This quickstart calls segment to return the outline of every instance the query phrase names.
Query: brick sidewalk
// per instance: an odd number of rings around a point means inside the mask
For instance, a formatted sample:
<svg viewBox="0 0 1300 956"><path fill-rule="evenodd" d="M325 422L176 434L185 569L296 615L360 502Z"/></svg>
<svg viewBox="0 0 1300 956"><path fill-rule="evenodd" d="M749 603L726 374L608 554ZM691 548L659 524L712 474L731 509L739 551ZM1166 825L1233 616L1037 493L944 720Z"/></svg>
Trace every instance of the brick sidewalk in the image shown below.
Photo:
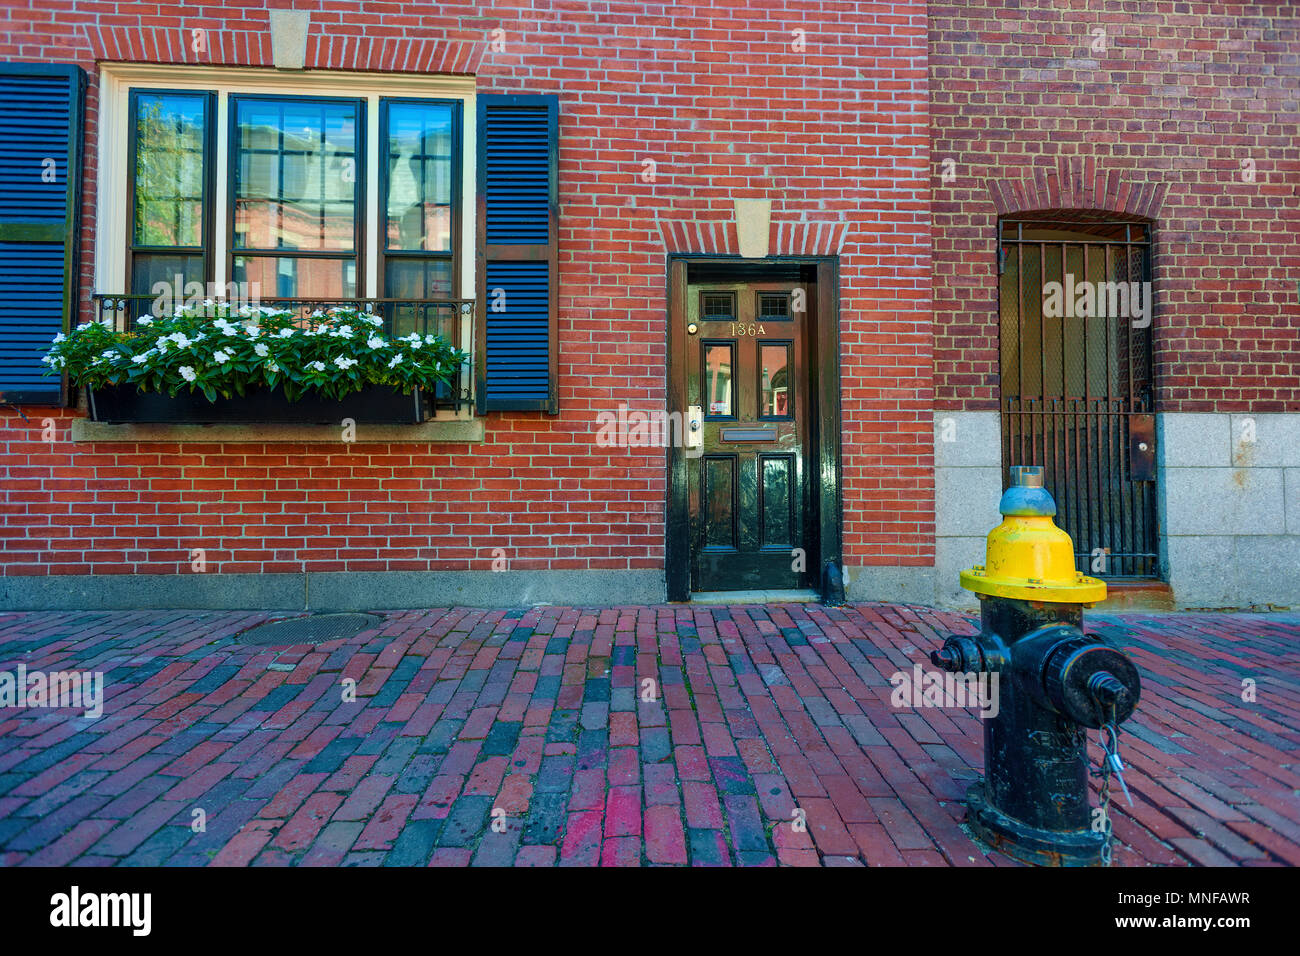
<svg viewBox="0 0 1300 956"><path fill-rule="evenodd" d="M313 648L271 649L241 646L232 637L266 614L177 612L0 614L0 671L103 670L107 702L97 721L70 710L0 708L0 865L589 864L1005 865L1006 858L982 851L963 830L961 796L982 763L982 727L973 710L891 708L889 675L922 663L948 630L974 630L963 616L890 604L841 608L774 606L414 611L389 613L383 629ZM1136 806L1114 802L1115 864L1300 864L1300 650L1300 615L1186 614L1091 616L1089 626L1128 647L1143 672L1143 700L1122 741ZM1242 702L1242 679L1256 681L1257 703ZM657 681L658 701L640 700L645 680ZM789 825L795 806L807 815L806 833ZM345 678L356 680L356 702L342 699ZM193 832L198 810L206 819L206 832Z"/></svg>

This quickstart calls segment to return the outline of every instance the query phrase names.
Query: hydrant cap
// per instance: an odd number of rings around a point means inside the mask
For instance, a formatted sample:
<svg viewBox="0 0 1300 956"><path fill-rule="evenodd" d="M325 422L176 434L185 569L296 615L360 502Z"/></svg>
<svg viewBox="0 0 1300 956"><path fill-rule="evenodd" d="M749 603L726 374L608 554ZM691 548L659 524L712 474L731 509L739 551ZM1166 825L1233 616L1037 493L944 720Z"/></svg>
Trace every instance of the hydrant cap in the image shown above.
<svg viewBox="0 0 1300 956"><path fill-rule="evenodd" d="M1044 486L1044 472L1042 466L1014 466L1010 469L1012 485L1003 493L999 506L1000 513L1004 515L1031 516L1053 516L1058 512L1053 498Z"/></svg>
<svg viewBox="0 0 1300 956"><path fill-rule="evenodd" d="M1106 584L1098 579L1082 575L1076 569L1073 543L1069 535L1053 523L1057 505L1046 487L1041 466L1016 466L1011 469L1013 484L1003 494L999 508L1005 519L987 537L985 565L962 571L959 579L963 588L981 594L1033 601L1091 604L1106 598Z"/></svg>

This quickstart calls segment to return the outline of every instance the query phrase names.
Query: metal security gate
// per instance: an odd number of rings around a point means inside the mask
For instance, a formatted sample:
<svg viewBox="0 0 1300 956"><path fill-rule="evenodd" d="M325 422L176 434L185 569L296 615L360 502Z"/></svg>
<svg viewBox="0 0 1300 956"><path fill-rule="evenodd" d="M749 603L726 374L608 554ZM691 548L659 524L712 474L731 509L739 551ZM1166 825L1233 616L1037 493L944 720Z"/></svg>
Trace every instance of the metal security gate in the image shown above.
<svg viewBox="0 0 1300 956"><path fill-rule="evenodd" d="M1041 465L1058 507L1057 521L1074 539L1078 570L1104 578L1157 576L1154 404L1152 358L1151 233L1146 223L1100 221L1002 221L999 242L1001 420L1005 487L1011 465Z"/></svg>

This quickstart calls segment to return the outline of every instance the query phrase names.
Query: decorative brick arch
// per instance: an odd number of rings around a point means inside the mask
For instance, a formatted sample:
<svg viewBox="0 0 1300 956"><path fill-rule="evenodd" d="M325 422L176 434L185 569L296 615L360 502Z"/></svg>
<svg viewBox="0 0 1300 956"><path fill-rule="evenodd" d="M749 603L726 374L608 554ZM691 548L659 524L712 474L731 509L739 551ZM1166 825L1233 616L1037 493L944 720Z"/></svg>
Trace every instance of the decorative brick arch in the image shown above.
<svg viewBox="0 0 1300 956"><path fill-rule="evenodd" d="M1059 157L1056 167L1036 166L1030 175L1021 179L987 180L986 185L998 215L1007 216L1027 213L1096 211L1155 220L1166 195L1167 182L1134 182L1120 170L1100 171L1093 157Z"/></svg>
<svg viewBox="0 0 1300 956"><path fill-rule="evenodd" d="M819 255L837 255L842 253L849 231L849 224L846 220L802 221L780 221L774 216L769 226L768 256ZM737 227L734 219L661 219L657 220L661 241L669 254L686 253L724 255L740 255Z"/></svg>
<svg viewBox="0 0 1300 956"><path fill-rule="evenodd" d="M126 26L86 27L87 43L96 61L224 66L273 67L272 45L269 25L260 29L207 29L196 26L170 27ZM485 41L327 34L317 27L307 36L305 69L454 74L477 74L487 46ZM193 29L203 29L203 52L195 52Z"/></svg>

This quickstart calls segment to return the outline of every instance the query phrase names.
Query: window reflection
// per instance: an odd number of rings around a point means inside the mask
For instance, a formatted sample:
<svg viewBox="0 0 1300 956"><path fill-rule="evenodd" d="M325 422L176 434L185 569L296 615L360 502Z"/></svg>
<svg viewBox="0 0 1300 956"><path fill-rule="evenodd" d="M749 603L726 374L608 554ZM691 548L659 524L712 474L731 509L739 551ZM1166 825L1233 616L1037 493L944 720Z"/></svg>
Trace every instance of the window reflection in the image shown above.
<svg viewBox="0 0 1300 956"><path fill-rule="evenodd" d="M296 297L323 298L351 297L357 295L356 265L353 259L314 257L263 257L235 256L233 280L238 283L248 282L251 288L256 287L263 296L292 298Z"/></svg>
<svg viewBox="0 0 1300 956"><path fill-rule="evenodd" d="M355 209L358 174L358 127L360 107L358 103L235 98L235 247L244 250L325 250L350 251L355 249Z"/></svg>
<svg viewBox="0 0 1300 956"><path fill-rule="evenodd" d="M792 412L789 382L789 344L771 345L766 344L760 347L760 417L789 417Z"/></svg>
<svg viewBox="0 0 1300 956"><path fill-rule="evenodd" d="M131 283L133 293L149 293L156 282L172 283L180 275L182 284L205 279L205 184L207 179L208 95L201 93L139 92L133 94L132 124L135 144L131 236Z"/></svg>
<svg viewBox="0 0 1300 956"><path fill-rule="evenodd" d="M707 417L732 415L732 378L733 352L731 344L712 344L705 346L705 412Z"/></svg>
<svg viewBox="0 0 1300 956"><path fill-rule="evenodd" d="M453 106L443 103L390 103L387 108L387 141L388 187L385 241L389 250L441 252L451 250L454 128Z"/></svg>

